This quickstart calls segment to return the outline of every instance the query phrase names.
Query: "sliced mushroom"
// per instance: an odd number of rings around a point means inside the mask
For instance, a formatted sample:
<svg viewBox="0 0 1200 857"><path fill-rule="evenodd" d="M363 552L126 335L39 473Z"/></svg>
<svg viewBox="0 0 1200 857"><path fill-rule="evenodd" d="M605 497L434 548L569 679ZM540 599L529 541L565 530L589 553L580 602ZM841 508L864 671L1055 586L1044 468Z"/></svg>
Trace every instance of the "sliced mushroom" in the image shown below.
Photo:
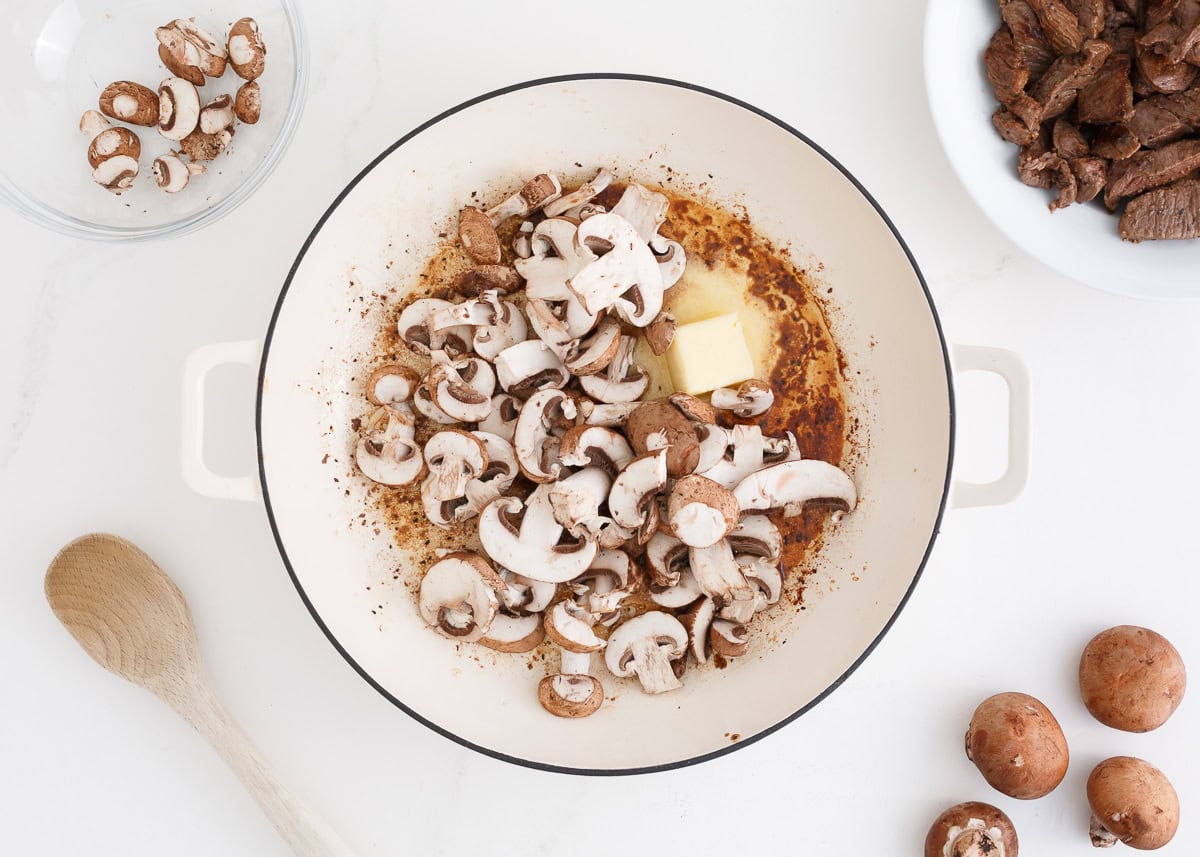
<svg viewBox="0 0 1200 857"><path fill-rule="evenodd" d="M786 431L782 437L764 437L764 447L763 458L764 464L776 464L803 459L794 432Z"/></svg>
<svg viewBox="0 0 1200 857"><path fill-rule="evenodd" d="M659 252L652 243L651 248L654 253L661 277L664 290L669 289L681 279L686 268L686 255L682 245L675 241L663 239L659 236L656 236L666 248L663 252ZM672 337L675 331L673 326L671 332Z"/></svg>
<svg viewBox="0 0 1200 857"><path fill-rule="evenodd" d="M154 126L158 120L159 101L154 91L143 85L130 81L123 80L111 83L102 90L98 100L99 109L105 116L135 125L146 126ZM81 122L81 130L87 131Z"/></svg>
<svg viewBox="0 0 1200 857"><path fill-rule="evenodd" d="M598 710L603 700L603 688L599 680L589 674L590 664L590 655L571 652L563 650L561 654L560 673L544 677L539 684L538 691L539 702L550 713L556 716L570 718L587 716Z"/></svg>
<svg viewBox="0 0 1200 857"><path fill-rule="evenodd" d="M418 598L419 612L425 621L445 636L464 642L477 641L487 633L498 610L498 594L504 587L503 582L483 557L471 552L458 552L447 555L429 568L421 581Z"/></svg>
<svg viewBox="0 0 1200 857"><path fill-rule="evenodd" d="M727 541L722 541L713 546L705 548L690 548L689 553L690 568L702 591L715 599L720 617L743 623L749 622L755 613L757 590L745 579Z"/></svg>
<svg viewBox="0 0 1200 857"><path fill-rule="evenodd" d="M783 578L781 570L777 562L773 562L763 557L735 553L735 561L747 581L756 587L758 596L756 600L755 612L761 612L779 601L782 593Z"/></svg>
<svg viewBox="0 0 1200 857"><path fill-rule="evenodd" d="M745 480L763 468L766 445L761 429L756 425L737 425L725 433L727 445L720 461L711 468L697 472L729 489L734 489Z"/></svg>
<svg viewBox="0 0 1200 857"><path fill-rule="evenodd" d="M491 308L490 319L485 323L476 325L472 341L474 352L485 360L494 361L502 351L525 340L528 334L528 326L524 315L516 305L510 302L500 300L498 291L490 290L484 292L479 299Z"/></svg>
<svg viewBox="0 0 1200 857"><path fill-rule="evenodd" d="M152 173L159 188L168 193L176 193L184 189L190 182L192 176L206 172L204 165L195 163L186 163L175 153L167 153L156 158L152 163Z"/></svg>
<svg viewBox="0 0 1200 857"><path fill-rule="evenodd" d="M214 99L203 107L200 112L197 126L202 133L209 135L215 135L232 126L235 118L232 97L226 93Z"/></svg>
<svg viewBox="0 0 1200 857"><path fill-rule="evenodd" d="M808 502L852 512L857 502L857 493L853 481L840 469L826 462L810 459L793 461L767 467L746 477L733 490L742 510L757 510L783 507L785 516L797 516Z"/></svg>
<svg viewBox="0 0 1200 857"><path fill-rule="evenodd" d="M205 75L216 78L221 77L226 69L228 53L225 45L220 43L210 34L195 24L194 20L176 19L155 31L161 45L167 50L172 62L167 64L174 74L182 74L171 65L176 64L182 69L199 71L199 79L190 81L198 86L203 84Z"/></svg>
<svg viewBox="0 0 1200 857"><path fill-rule="evenodd" d="M779 529L766 514L745 514L726 537L734 554L765 558L772 563L778 563L782 556L782 539Z"/></svg>
<svg viewBox="0 0 1200 857"><path fill-rule="evenodd" d="M491 411L496 378L490 364L477 357L469 357L450 363L435 363L430 369L426 382L433 402L442 412L461 422L477 422L486 418Z"/></svg>
<svg viewBox="0 0 1200 857"><path fill-rule="evenodd" d="M486 447L480 439L469 432L458 429L445 429L434 434L425 444L424 454L429 472L426 481L431 498L438 501L454 500L465 496L467 483L480 476L488 465Z"/></svg>
<svg viewBox="0 0 1200 857"><path fill-rule="evenodd" d="M556 355L541 340L526 340L502 350L495 359L496 374L502 389L519 398L528 398L538 392L553 388L562 388L570 379L568 371Z"/></svg>
<svg viewBox="0 0 1200 857"><path fill-rule="evenodd" d="M554 432L572 425L578 413L574 401L561 390L549 389L535 393L526 403L519 415L514 433L514 447L517 459L523 473L534 482L550 482L557 478L563 466L558 458L559 439Z"/></svg>
<svg viewBox="0 0 1200 857"><path fill-rule="evenodd" d="M396 405L410 401L421 378L416 371L408 367L395 364L388 364L379 367L369 376L366 386L366 397L372 403L378 405Z"/></svg>
<svg viewBox="0 0 1200 857"><path fill-rule="evenodd" d="M577 274L598 258L586 245L576 241L578 226L575 222L562 218L550 217L537 224L529 235L530 251L531 255L527 258L519 258L513 262L516 270L526 281L525 291L527 298L552 301L562 301L575 297L567 283Z"/></svg>
<svg viewBox="0 0 1200 857"><path fill-rule="evenodd" d="M746 626L740 623L718 618L713 621L709 633L709 642L712 653L726 657L740 657L747 652L749 639Z"/></svg>
<svg viewBox="0 0 1200 857"><path fill-rule="evenodd" d="M547 217L553 217L561 215L573 208L589 202L608 187L614 181L614 176L604 169L600 169L594 178L582 185L577 189L545 204L543 210Z"/></svg>
<svg viewBox="0 0 1200 857"><path fill-rule="evenodd" d="M640 577L626 552L616 549L601 549L589 569L569 583L577 605L594 616L598 624L613 626L621 617L620 610L623 602L639 585Z"/></svg>
<svg viewBox="0 0 1200 857"><path fill-rule="evenodd" d="M580 340L573 354L564 360L565 366L573 375L580 376L598 374L608 367L617 354L621 336L620 324L612 319L604 319L586 339Z"/></svg>
<svg viewBox="0 0 1200 857"><path fill-rule="evenodd" d="M509 489L520 471L512 445L503 438L485 431L474 431L470 433L484 444L487 457L487 465L481 473L467 483L465 493L466 503L462 508L458 520L464 520L478 515L486 505Z"/></svg>
<svg viewBox="0 0 1200 857"><path fill-rule="evenodd" d="M606 512L606 505L613 478L601 467L586 467L580 471L552 484L551 501L555 511L555 517L573 536L595 540L603 547L617 547L633 537L633 530L618 525Z"/></svg>
<svg viewBox="0 0 1200 857"><path fill-rule="evenodd" d="M729 446L729 432L717 425L698 423L695 427L698 442L697 462L695 466L695 472L702 474L706 473L721 463Z"/></svg>
<svg viewBox="0 0 1200 857"><path fill-rule="evenodd" d="M634 451L623 435L609 428L591 425L583 425L569 428L560 441L559 458L562 464L572 467L583 467L594 466L602 468L613 478L634 460Z"/></svg>
<svg viewBox="0 0 1200 857"><path fill-rule="evenodd" d="M698 663L707 663L709 656L709 634L715 615L715 602L710 597L704 597L693 604L680 618L681 623L687 631L689 639L689 648Z"/></svg>
<svg viewBox="0 0 1200 857"><path fill-rule="evenodd" d="M493 397L491 410L488 416L478 423L478 429L498 436L512 443L517 422L521 408L521 401L508 393L500 393Z"/></svg>
<svg viewBox="0 0 1200 857"><path fill-rule="evenodd" d="M512 216L525 216L558 198L561 194L561 184L557 176L551 173L543 173L535 176L523 185L521 189L498 205L488 210L487 214L493 225L498 226Z"/></svg>
<svg viewBox="0 0 1200 857"><path fill-rule="evenodd" d="M532 257L532 244L531 237L536 225L532 221L524 220L519 226L517 231L514 235L512 243L514 253L518 259L526 259Z"/></svg>
<svg viewBox="0 0 1200 857"><path fill-rule="evenodd" d="M680 583L682 575L689 567L688 547L675 537L663 532L657 532L648 542L645 555L647 568L650 578L650 593L661 592Z"/></svg>
<svg viewBox="0 0 1200 857"><path fill-rule="evenodd" d="M685 416L692 421L699 424L715 424L718 419L717 410L710 404L688 393L676 392L668 396L668 401L674 406Z"/></svg>
<svg viewBox="0 0 1200 857"><path fill-rule="evenodd" d="M678 325L675 315L666 311L660 311L657 317L647 326L644 334L647 342L653 353L657 356L664 355L672 343Z"/></svg>
<svg viewBox="0 0 1200 857"><path fill-rule="evenodd" d="M239 77L251 81L261 76L265 67L266 48L257 22L253 18L245 17L235 22L230 28L227 44L229 63Z"/></svg>
<svg viewBox="0 0 1200 857"><path fill-rule="evenodd" d="M523 616L512 616L499 611L495 616L486 634L477 641L483 645L494 650L509 653L523 653L531 651L541 644L544 638L544 633L540 616L532 614Z"/></svg>
<svg viewBox="0 0 1200 857"><path fill-rule="evenodd" d="M605 646L605 641L596 635L593 629L595 619L589 612L581 608L572 601L568 599L561 601L545 614L544 625L546 636L553 642L565 650L578 653L590 653L602 650Z"/></svg>
<svg viewBox="0 0 1200 857"><path fill-rule="evenodd" d="M629 416L639 403L635 400L627 402L598 403L588 399L582 399L580 403L580 413L585 423L589 425L608 427L617 427L625 425Z"/></svg>
<svg viewBox="0 0 1200 857"><path fill-rule="evenodd" d="M130 188L139 171L137 160L127 155L115 155L101 162L92 172L92 177L95 182L105 189L118 195L123 191Z"/></svg>
<svg viewBox="0 0 1200 857"><path fill-rule="evenodd" d="M671 404L661 400L641 404L630 414L626 431L633 449L640 454L644 454L654 448L665 448L667 452L667 468L670 476L677 478L690 474L696 469L699 458L699 444L696 425Z"/></svg>
<svg viewBox="0 0 1200 857"><path fill-rule="evenodd" d="M687 632L679 620L669 614L658 611L650 611L625 622L615 629L609 638L605 653L605 662L611 672L617 677L628 677L636 674L644 691L651 694L666 692L682 686L671 663L685 654L688 641Z"/></svg>
<svg viewBox="0 0 1200 857"><path fill-rule="evenodd" d="M537 337L548 346L560 360L566 360L579 352L582 339L596 326L599 316L588 313L574 296L562 301L550 301L531 298L527 300L525 308L529 318L529 326Z"/></svg>
<svg viewBox="0 0 1200 857"><path fill-rule="evenodd" d="M685 567L679 574L678 582L665 588L652 587L650 593L651 600L660 606L669 609L677 609L686 607L704 595L690 569ZM686 560L687 550L685 545L682 553Z"/></svg>
<svg viewBox="0 0 1200 857"><path fill-rule="evenodd" d="M635 459L614 479L609 496L609 510L614 520L620 525L636 531L639 545L647 543L657 528L659 518L657 506L654 502L655 495L665 487L668 477L665 451L661 450Z"/></svg>
<svg viewBox="0 0 1200 857"><path fill-rule="evenodd" d="M652 191L637 183L629 183L617 204L613 207L612 211L630 223L638 234L642 242L653 246L655 250L661 252L665 251L665 240L658 235L658 230L665 221L669 207L669 199L664 194Z"/></svg>
<svg viewBox="0 0 1200 857"><path fill-rule="evenodd" d="M427 419L439 425L456 425L459 421L442 411L433 400L431 391L426 381L422 380L418 384L414 391L412 403L418 412Z"/></svg>
<svg viewBox="0 0 1200 857"><path fill-rule="evenodd" d="M420 490L420 496L425 516L430 523L442 528L449 529L458 523L471 517L466 508L468 502L466 496L461 496L448 499L439 499L436 495L438 489L433 481L427 478L422 484Z"/></svg>
<svg viewBox="0 0 1200 857"><path fill-rule="evenodd" d="M637 327L648 326L661 310L664 290L662 276L651 249L640 239L633 225L617 214L607 213L593 216L579 225L575 241L594 250L596 246L607 246L612 248L569 279L568 286L590 314L610 308L626 322Z"/></svg>
<svg viewBox="0 0 1200 857"><path fill-rule="evenodd" d="M556 584L531 579L501 567L499 572L506 585L505 590L499 596L503 610L515 616L522 616L542 613L550 604L557 593L558 588Z"/></svg>
<svg viewBox="0 0 1200 857"><path fill-rule="evenodd" d="M634 402L644 394L648 386L649 376L638 366L633 363L633 351L637 341L633 337L621 336L615 356L602 373L581 376L578 381L586 394L602 403L623 403Z"/></svg>
<svg viewBox="0 0 1200 857"><path fill-rule="evenodd" d="M104 161L115 156L125 156L137 161L141 152L141 142L135 133L127 128L110 126L95 134L90 141L87 154L89 164L95 169Z"/></svg>
<svg viewBox="0 0 1200 857"><path fill-rule="evenodd" d="M378 410L368 419L366 428L355 449L356 464L363 475L377 483L390 486L398 486L408 484L420 477L425 467L420 447L414 440L415 428L411 412L401 408L386 407Z"/></svg>
<svg viewBox="0 0 1200 857"><path fill-rule="evenodd" d="M521 283L520 277L513 268L503 265L480 265L458 274L452 282L452 288L459 294L465 297L472 298L480 296L484 291L493 290L503 293L508 293L517 289Z"/></svg>
<svg viewBox="0 0 1200 857"><path fill-rule="evenodd" d="M479 537L484 550L497 563L528 578L553 583L564 582L576 577L589 567L597 553L596 543L584 540L562 544L563 528L554 518L549 498L550 485L540 485L525 502L515 497L501 497L489 504L480 515ZM518 525L513 518L523 511L524 515Z"/></svg>
<svg viewBox="0 0 1200 857"><path fill-rule="evenodd" d="M501 261L501 249L500 240L490 219L479 209L468 205L461 210L459 218L459 236L463 249L476 265L495 265Z"/></svg>
<svg viewBox="0 0 1200 857"><path fill-rule="evenodd" d="M157 125L160 134L170 140L181 141L189 136L196 128L199 122L201 109L198 92L192 83L180 77L172 77L161 82L158 89L158 103L159 109Z"/></svg>
<svg viewBox="0 0 1200 857"><path fill-rule="evenodd" d="M675 536L688 546L701 548L708 547L723 539L737 524L740 512L737 500L731 491L704 477L692 474L677 479L668 496L667 519Z"/></svg>
<svg viewBox="0 0 1200 857"><path fill-rule="evenodd" d="M451 309L454 305L447 301L435 298L421 298L408 304L401 313L397 322L398 335L409 349L422 356L432 357L440 353L452 360L467 353L471 350L472 329L468 326L455 326L434 330L432 324L433 315L442 310Z"/></svg>
<svg viewBox="0 0 1200 857"><path fill-rule="evenodd" d="M728 388L719 388L713 391L710 398L713 407L734 412L735 416L746 418L762 415L772 406L775 400L774 393L769 385L757 379L751 379L744 382L735 390Z"/></svg>

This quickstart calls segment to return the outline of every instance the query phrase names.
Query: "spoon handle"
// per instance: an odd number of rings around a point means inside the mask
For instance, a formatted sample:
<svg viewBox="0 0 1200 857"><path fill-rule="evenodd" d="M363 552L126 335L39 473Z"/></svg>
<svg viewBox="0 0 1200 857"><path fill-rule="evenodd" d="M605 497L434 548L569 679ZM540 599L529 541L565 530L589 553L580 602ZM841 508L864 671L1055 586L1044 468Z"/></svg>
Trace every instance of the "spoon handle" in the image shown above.
<svg viewBox="0 0 1200 857"><path fill-rule="evenodd" d="M240 727L217 697L204 674L193 674L185 692L163 694L164 699L200 733L223 758L297 857L355 857L354 853L334 829L317 814L283 782L280 776Z"/></svg>

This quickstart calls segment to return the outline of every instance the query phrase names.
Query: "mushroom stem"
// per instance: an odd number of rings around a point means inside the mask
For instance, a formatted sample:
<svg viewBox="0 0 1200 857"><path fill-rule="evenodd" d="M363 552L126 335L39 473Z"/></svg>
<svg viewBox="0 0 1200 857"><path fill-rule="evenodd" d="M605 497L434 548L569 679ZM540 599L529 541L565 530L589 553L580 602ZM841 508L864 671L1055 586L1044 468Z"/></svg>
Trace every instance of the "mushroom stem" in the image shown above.
<svg viewBox="0 0 1200 857"><path fill-rule="evenodd" d="M1111 847L1119 841L1117 836L1110 831L1105 827L1097 816L1093 814L1090 820L1089 832L1092 845L1099 848L1104 848Z"/></svg>
<svg viewBox="0 0 1200 857"><path fill-rule="evenodd" d="M682 686L673 669L668 655L655 638L643 638L631 642L630 649L638 677L645 692L649 694L661 693L676 689Z"/></svg>

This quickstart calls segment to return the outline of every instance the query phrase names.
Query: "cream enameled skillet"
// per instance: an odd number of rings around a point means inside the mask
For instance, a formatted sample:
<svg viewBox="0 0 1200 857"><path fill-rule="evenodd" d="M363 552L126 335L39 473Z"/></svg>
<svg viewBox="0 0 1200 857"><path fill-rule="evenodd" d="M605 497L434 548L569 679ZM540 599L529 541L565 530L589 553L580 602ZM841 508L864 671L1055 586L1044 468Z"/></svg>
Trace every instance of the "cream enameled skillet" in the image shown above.
<svg viewBox="0 0 1200 857"><path fill-rule="evenodd" d="M679 767L732 751L786 724L827 696L870 653L909 597L927 559L950 492L954 421L951 367L999 372L1010 384L1011 443L1009 471L995 484L954 486L957 505L978 505L1011 500L1025 480L1028 393L1024 371L1010 354L990 349L947 349L919 268L888 218L852 176L799 131L740 101L685 83L624 75L588 75L535 81L487 94L438 116L398 141L361 172L336 199L301 248L262 342L224 343L196 351L185 368L184 471L191 486L205 494L252 500L262 495L285 564L313 617L350 664L387 699L446 737L498 758L543 769L595 774L633 773ZM689 670L684 689L662 697L644 696L634 682L605 678L607 692L620 697L584 720L556 720L539 707L528 659L457 646L425 627L406 588L384 585L398 561L389 531L353 525L366 506L361 487L329 460L351 461L352 419L363 412L359 363L385 320L381 311L360 312L372 290L416 274L449 218L479 189L576 162L642 181L659 181L661 163L709 188L717 200L745 204L761 233L788 242L797 258L821 262L835 337L855 377L850 405L870 435L862 459L850 464L862 498L859 508L829 533L805 612L790 611L778 619L786 646L765 642L725 670ZM201 461L204 376L225 362L260 363L258 406L259 477L219 478Z"/></svg>

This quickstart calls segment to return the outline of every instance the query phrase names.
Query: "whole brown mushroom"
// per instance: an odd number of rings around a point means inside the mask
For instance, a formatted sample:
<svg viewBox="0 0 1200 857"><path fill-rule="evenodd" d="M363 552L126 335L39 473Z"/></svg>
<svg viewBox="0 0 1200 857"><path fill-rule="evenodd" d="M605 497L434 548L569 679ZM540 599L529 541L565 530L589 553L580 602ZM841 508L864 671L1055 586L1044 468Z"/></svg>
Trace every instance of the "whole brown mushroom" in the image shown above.
<svg viewBox="0 0 1200 857"><path fill-rule="evenodd" d="M1096 719L1113 728L1131 732L1145 732L1158 728L1170 717L1182 701L1186 687L1186 671L1180 654L1168 640L1150 629L1123 624L1109 629L1095 636L1084 649L1079 668L1079 683L1084 704Z"/></svg>
<svg viewBox="0 0 1200 857"><path fill-rule="evenodd" d="M994 695L981 702L974 712L965 739L966 754L991 786L1004 794L1017 799L1032 799L1042 797L1055 789L1065 776L1069 762L1068 746L1060 725L1046 706L1034 697L1023 693L1007 692Z"/></svg>
<svg viewBox="0 0 1200 857"><path fill-rule="evenodd" d="M1166 845L1174 837L1179 821L1179 801L1173 786L1160 770L1140 759L1124 755L1104 760L1092 770L1087 782L1087 797L1093 813L1090 830L1092 844L1097 847L1108 847L1119 841L1139 850L1153 850Z"/></svg>
<svg viewBox="0 0 1200 857"><path fill-rule="evenodd" d="M1006 814L999 809L987 803L973 801L957 804L944 811L932 824L925 840L924 857L1018 857L1018 839L1014 826Z"/></svg>

